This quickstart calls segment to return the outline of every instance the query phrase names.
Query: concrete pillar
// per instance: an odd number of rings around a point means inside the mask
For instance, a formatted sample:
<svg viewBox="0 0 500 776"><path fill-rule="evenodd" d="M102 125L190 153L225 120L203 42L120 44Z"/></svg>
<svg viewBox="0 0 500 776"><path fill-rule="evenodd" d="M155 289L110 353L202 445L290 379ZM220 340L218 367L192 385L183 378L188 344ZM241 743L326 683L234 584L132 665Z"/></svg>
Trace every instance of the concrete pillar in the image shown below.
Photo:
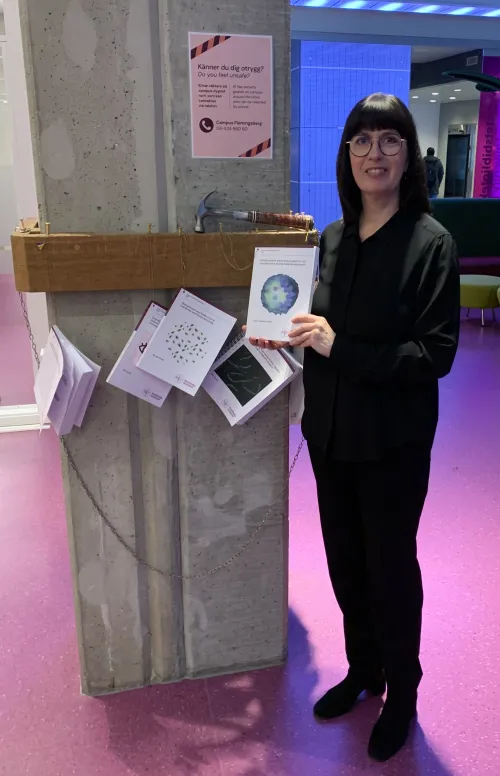
<svg viewBox="0 0 500 776"><path fill-rule="evenodd" d="M92 695L160 682L282 663L286 655L288 419L285 394L247 425L233 430L202 391L194 400L175 391L160 411L103 383L151 293L115 293L49 294L50 318L89 356L103 365L103 375L82 431L70 435L68 444L82 476L110 520L142 557L176 577L161 576L136 562L102 523L62 453L83 691ZM193 215L200 198L215 187L225 196L228 206L289 210L289 4L287 0L255 0L251 9L237 0L21 0L39 199L43 215L55 231L146 231L149 222L160 230L193 230ZM192 160L190 156L188 30L273 35L275 64L275 114L274 160L253 162ZM199 293L243 321L248 295L245 290L219 289ZM270 510L270 517L254 542L221 572L202 576L238 551ZM154 298L165 304L168 292L157 291ZM199 579L177 579L200 574Z"/></svg>

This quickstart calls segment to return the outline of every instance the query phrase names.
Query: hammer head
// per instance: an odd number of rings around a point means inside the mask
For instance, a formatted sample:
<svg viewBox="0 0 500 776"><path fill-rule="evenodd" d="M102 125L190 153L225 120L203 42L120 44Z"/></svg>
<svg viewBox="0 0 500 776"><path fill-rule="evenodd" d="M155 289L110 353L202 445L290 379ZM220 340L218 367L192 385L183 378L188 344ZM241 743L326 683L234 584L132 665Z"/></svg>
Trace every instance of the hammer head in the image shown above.
<svg viewBox="0 0 500 776"><path fill-rule="evenodd" d="M210 215L210 210L207 206L207 201L216 191L214 190L205 196L200 203L198 207L196 215L195 230L196 233L205 233L204 225L204 221L207 216Z"/></svg>

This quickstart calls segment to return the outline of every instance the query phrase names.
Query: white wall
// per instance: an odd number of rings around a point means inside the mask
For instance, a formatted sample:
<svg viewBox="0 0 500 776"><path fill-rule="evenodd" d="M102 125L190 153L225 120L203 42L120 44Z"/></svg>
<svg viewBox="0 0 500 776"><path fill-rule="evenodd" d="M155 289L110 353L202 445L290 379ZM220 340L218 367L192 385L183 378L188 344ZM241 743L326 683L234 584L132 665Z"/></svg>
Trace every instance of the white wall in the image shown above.
<svg viewBox="0 0 500 776"><path fill-rule="evenodd" d="M440 112L440 104L425 103L410 99L410 109L416 125L422 156L425 156L428 147L433 147L437 153L439 138Z"/></svg>
<svg viewBox="0 0 500 776"><path fill-rule="evenodd" d="M14 169L12 165L0 165L0 274L11 274L13 270L12 263L12 258L10 248L10 237L11 233L18 223L15 195L14 176Z"/></svg>
<svg viewBox="0 0 500 776"><path fill-rule="evenodd" d="M4 11L7 43L4 63L7 95L13 123L13 147L15 200L18 218L38 217L38 200L36 190L32 139L26 77L26 65L24 57L19 6L19 0L9 0L4 7ZM36 344L39 351L44 347L48 336L48 320L46 294L28 294L26 298L29 316ZM36 371L36 365L33 361L34 371Z"/></svg>
<svg viewBox="0 0 500 776"><path fill-rule="evenodd" d="M458 124L468 124L477 125L479 112L479 99L471 101L457 101L453 103L444 103L441 105L439 129L439 140L437 150L437 154L441 160L445 169L446 175L446 159L448 140L448 126ZM474 147L472 159L475 160L475 149ZM473 176L474 172L474 168L472 168L471 175Z"/></svg>
<svg viewBox="0 0 500 776"><path fill-rule="evenodd" d="M5 45L0 43L0 274L10 274L12 270L12 257L9 249L10 243L10 235L17 222L17 214L15 200L14 174L12 145L12 127L10 111L10 107L7 103L7 96L5 90L4 70L2 57Z"/></svg>

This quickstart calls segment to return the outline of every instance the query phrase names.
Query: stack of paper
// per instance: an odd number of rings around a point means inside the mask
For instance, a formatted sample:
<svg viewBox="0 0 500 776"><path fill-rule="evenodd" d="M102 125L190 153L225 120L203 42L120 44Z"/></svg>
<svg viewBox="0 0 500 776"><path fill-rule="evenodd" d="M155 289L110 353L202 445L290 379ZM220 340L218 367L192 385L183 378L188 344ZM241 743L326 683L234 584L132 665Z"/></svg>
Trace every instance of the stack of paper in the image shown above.
<svg viewBox="0 0 500 776"><path fill-rule="evenodd" d="M237 320L183 289L182 288L166 315L162 319L145 350L136 364L142 370L164 382L173 385L192 396L196 394Z"/></svg>
<svg viewBox="0 0 500 776"><path fill-rule="evenodd" d="M315 247L292 248L257 248L255 252L246 334L247 338L253 337L276 341L289 342L288 334L293 327L292 320L295 316L310 313L318 268L319 249Z"/></svg>
<svg viewBox="0 0 500 776"><path fill-rule="evenodd" d="M74 426L81 427L101 369L76 348L62 333L57 327L53 327L50 332L48 341L43 353L40 366L35 383L35 397L38 405L42 428L48 418L59 437L68 434Z"/></svg>
<svg viewBox="0 0 500 776"><path fill-rule="evenodd" d="M158 407L162 406L171 389L171 385L138 368L137 363L145 351L154 334L167 313L165 308L151 301L138 325L130 338L107 380L109 384L119 388Z"/></svg>
<svg viewBox="0 0 500 776"><path fill-rule="evenodd" d="M227 418L231 426L242 425L301 373L302 367L293 357L284 351L269 351L254 347L244 339L242 334L213 366L203 383L203 387Z"/></svg>

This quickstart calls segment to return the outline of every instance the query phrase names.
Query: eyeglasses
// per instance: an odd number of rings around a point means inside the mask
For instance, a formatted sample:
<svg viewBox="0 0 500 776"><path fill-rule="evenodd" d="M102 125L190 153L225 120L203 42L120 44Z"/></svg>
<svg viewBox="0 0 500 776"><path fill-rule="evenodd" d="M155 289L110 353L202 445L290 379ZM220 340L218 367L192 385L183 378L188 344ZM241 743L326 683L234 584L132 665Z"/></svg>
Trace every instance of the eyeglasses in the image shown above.
<svg viewBox="0 0 500 776"><path fill-rule="evenodd" d="M372 149L374 143L377 143L382 153L386 156L395 156L400 152L405 140L396 133L384 135L376 140L366 135L357 135L352 140L347 142L351 153L357 157L364 157L368 155Z"/></svg>

